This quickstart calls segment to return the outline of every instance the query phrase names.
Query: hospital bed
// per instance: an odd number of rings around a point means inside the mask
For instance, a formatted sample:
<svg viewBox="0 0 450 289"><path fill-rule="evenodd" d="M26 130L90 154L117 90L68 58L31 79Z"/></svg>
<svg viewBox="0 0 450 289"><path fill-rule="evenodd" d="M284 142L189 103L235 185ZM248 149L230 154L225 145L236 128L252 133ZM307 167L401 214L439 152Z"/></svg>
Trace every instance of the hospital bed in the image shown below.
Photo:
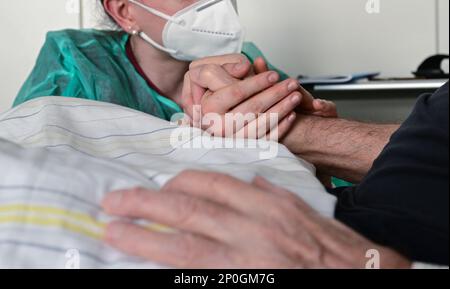
<svg viewBox="0 0 450 289"><path fill-rule="evenodd" d="M225 146L208 148L197 145L212 139L198 130L179 126L137 111L111 104L78 99L55 97L46 97L33 100L0 115L0 268L63 268L77 266L83 268L161 268L157 264L125 255L101 242L105 225L114 218L104 214L99 205L103 197L110 191L136 187L159 188L184 169L193 169L223 172L247 181L258 175L297 194L322 214L330 217L334 215L335 198L327 193L314 174L314 167L290 153L284 146L262 141L257 147L235 144L234 148ZM149 229L160 230L165 229L155 224L147 224ZM271 156L266 152L276 147L276 154ZM218 143L227 143L221 139Z"/></svg>

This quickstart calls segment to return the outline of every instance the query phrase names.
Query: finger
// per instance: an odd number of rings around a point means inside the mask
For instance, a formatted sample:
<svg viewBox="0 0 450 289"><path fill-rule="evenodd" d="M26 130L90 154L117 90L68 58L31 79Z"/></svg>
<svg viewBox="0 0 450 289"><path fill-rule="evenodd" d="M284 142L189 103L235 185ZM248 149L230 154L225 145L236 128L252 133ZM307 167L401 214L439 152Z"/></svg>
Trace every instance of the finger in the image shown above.
<svg viewBox="0 0 450 289"><path fill-rule="evenodd" d="M205 95L208 90L208 89L203 87L203 86L198 84L193 81L191 81L191 86L190 84L191 89L191 93L194 105L201 105L201 102Z"/></svg>
<svg viewBox="0 0 450 289"><path fill-rule="evenodd" d="M333 102L319 99L315 99L313 102L314 112L313 114L318 116L327 117L336 117L338 116L336 104Z"/></svg>
<svg viewBox="0 0 450 289"><path fill-rule="evenodd" d="M199 104L204 95L207 90L213 91L214 92L224 88L238 81L232 77L224 68L218 65L213 65L209 64L209 65L198 66L190 70L189 75L190 75L192 96L194 100L194 103Z"/></svg>
<svg viewBox="0 0 450 289"><path fill-rule="evenodd" d="M201 105L194 105L192 109L192 116L191 121L192 127L197 128L202 128L202 110Z"/></svg>
<svg viewBox="0 0 450 289"><path fill-rule="evenodd" d="M173 267L186 268L227 267L226 252L227 248L214 241L203 238L202 237L184 233L176 234L168 234L150 231L136 225L120 222L113 222L107 226L105 237L105 242L129 255L140 257L144 259L167 265Z"/></svg>
<svg viewBox="0 0 450 289"><path fill-rule="evenodd" d="M369 250L377 247L377 246L345 225L336 220L323 217L317 214L305 215L303 217L302 223L304 227L324 248L328 252L337 256L343 261L348 260L351 264L356 255L361 259L365 257L365 253Z"/></svg>
<svg viewBox="0 0 450 289"><path fill-rule="evenodd" d="M200 59L195 61L190 64L190 70L206 65L215 65L225 67L229 74L233 77L238 79L242 79L246 77L253 72L253 68L251 63L245 55L241 54L229 54L231 55L217 56Z"/></svg>
<svg viewBox="0 0 450 289"><path fill-rule="evenodd" d="M230 229L242 223L240 216L230 209L212 202L199 198L177 192L167 192L163 193L139 188L126 191L119 191L108 194L103 203L103 207L108 214L123 217L144 219L178 229L184 230L191 233L201 234L212 238L229 241L227 234Z"/></svg>
<svg viewBox="0 0 450 289"><path fill-rule="evenodd" d="M301 111L311 112L314 111L314 107L313 104L314 98L311 93L301 86L300 85L299 90L303 97L301 106L300 107Z"/></svg>
<svg viewBox="0 0 450 289"><path fill-rule="evenodd" d="M245 62L247 63L231 64L225 64L221 66L233 77L233 78L241 80L255 75L253 68L249 62Z"/></svg>
<svg viewBox="0 0 450 289"><path fill-rule="evenodd" d="M245 55L236 53L238 54L231 54L219 56L215 56L203 58L192 62L190 65L190 69L196 68L196 67L205 65L212 64L220 66L227 64L245 64L249 66L251 66L251 64L249 60Z"/></svg>
<svg viewBox="0 0 450 289"><path fill-rule="evenodd" d="M244 215L250 215L254 212L259 212L262 205L273 200L268 200L264 193L256 187L227 175L210 172L203 172L190 170L183 172L169 182L163 187L162 191L178 191L192 196L199 197L215 202L234 209Z"/></svg>
<svg viewBox="0 0 450 289"><path fill-rule="evenodd" d="M293 193L281 187L274 185L267 180L257 175L252 182L252 185L275 196L274 199L278 201L279 206L284 206L286 212L295 212L290 218L296 219L296 225L298 229L302 229L303 232L302 237L297 239L297 243L314 247L319 243L313 240L318 237L318 234L313 234L317 227L321 227L326 219L323 217L301 198ZM321 234L324 231L320 230Z"/></svg>
<svg viewBox="0 0 450 289"><path fill-rule="evenodd" d="M264 178L260 176L257 176L253 179L252 184L261 189L272 193L282 197L287 197L291 194L289 194L284 190L279 187L274 185Z"/></svg>
<svg viewBox="0 0 450 289"><path fill-rule="evenodd" d="M269 69L267 63L263 57L258 57L254 62L254 69L256 74L258 74L269 71Z"/></svg>
<svg viewBox="0 0 450 289"><path fill-rule="evenodd" d="M191 91L191 85L190 74L191 73L187 72L184 77L184 80L182 92L182 107L184 108L184 112L190 116L192 116L193 113L192 108L194 104L194 102Z"/></svg>
<svg viewBox="0 0 450 289"><path fill-rule="evenodd" d="M326 105L325 101L324 101L320 99L314 99L313 102L313 107L315 111L323 111L325 109Z"/></svg>
<svg viewBox="0 0 450 289"><path fill-rule="evenodd" d="M294 92L288 97L279 102L266 113L268 115L276 115L279 121L278 128L279 129L281 128L280 134L284 135L293 123L295 121L296 115L294 111L297 106L301 103L302 95L298 92ZM266 131L266 134L270 134L273 129L269 123L265 126L270 129ZM272 134L272 138L276 138L276 133ZM280 123L283 125L280 128Z"/></svg>
<svg viewBox="0 0 450 289"><path fill-rule="evenodd" d="M292 113L283 119L278 126L274 132L274 130L270 131L270 132L267 137L268 140L278 142L284 138L288 133L294 124L297 117L296 113L292 111Z"/></svg>
<svg viewBox="0 0 450 289"><path fill-rule="evenodd" d="M225 137L229 134L228 131L229 130L234 128L232 126L228 126L225 124L227 119L225 116L214 113L207 113L204 117L203 115L201 122L202 126L201 128L210 135L216 137L221 137L221 138Z"/></svg>
<svg viewBox="0 0 450 289"><path fill-rule="evenodd" d="M255 95L246 101L236 107L232 111L232 113L240 113L244 114L251 113L264 113L284 98L288 96L292 93L298 90L299 86L298 81L290 79L277 84L262 92L257 95Z"/></svg>
<svg viewBox="0 0 450 289"><path fill-rule="evenodd" d="M209 173L194 171L186 171L181 174L169 182L163 189L171 191L177 190L195 196L211 200L215 202L223 204L241 212L242 215L246 216L236 228L240 228L241 232L247 232L248 235L253 235L252 231L256 229L253 220L264 220L270 223L276 222L280 222L280 226L283 226L281 221L287 216L296 216L290 214L296 211L293 207L298 198L290 196L294 203L292 206L290 201L281 199L254 186L225 175L214 173ZM274 202L284 202L284 207L288 208L289 214L279 206L273 207ZM303 240L305 244L311 240L307 241ZM307 234L302 237L306 238ZM237 235L242 236L242 233Z"/></svg>
<svg viewBox="0 0 450 289"><path fill-rule="evenodd" d="M231 85L214 93L203 105L206 106L206 111L223 112L223 113L228 112L234 107L251 97L267 89L277 83L279 79L278 73L274 72L266 72L244 80L234 83Z"/></svg>
<svg viewBox="0 0 450 289"><path fill-rule="evenodd" d="M276 186L265 179L259 176L258 176L253 180L252 184L264 191L270 192L276 195L280 198L284 199L291 200L291 202L297 204L297 205L303 212L308 213L313 213L314 209L311 207L305 202L300 198L291 192L283 188Z"/></svg>
<svg viewBox="0 0 450 289"><path fill-rule="evenodd" d="M325 263L327 269L365 269L365 265L367 262L367 258L362 260L360 261L362 261L360 266L355 266L353 261L352 260L349 262L340 256L335 254L333 252L329 252L323 256L322 265L317 265L322 267L317 269L323 269L323 263L324 265Z"/></svg>
<svg viewBox="0 0 450 289"><path fill-rule="evenodd" d="M191 87L191 92L194 104L200 104L203 97L207 90L214 92L224 88L232 84L245 77L249 76L249 71L251 67L248 63L239 63L237 64L226 64L222 66L214 65L210 64L202 66L197 66L190 71Z"/></svg>
<svg viewBox="0 0 450 289"><path fill-rule="evenodd" d="M241 138L260 139L266 136L271 130L275 129L284 118L289 114L294 111L301 101L301 97L300 93L296 91L287 97L282 100L270 109L265 113L258 116L256 120L250 123L245 127L240 129L236 134L236 137Z"/></svg>
<svg viewBox="0 0 450 289"><path fill-rule="evenodd" d="M249 72L250 66L246 64L226 64L221 67L208 65L209 66L198 66L190 71L193 75L191 84L192 88L191 95L193 95L193 102L196 104L200 104L203 97L206 91L209 90L213 92L222 89L231 84L237 82L247 76L249 76Z"/></svg>
<svg viewBox="0 0 450 289"><path fill-rule="evenodd" d="M200 128L201 126L201 104L200 106L201 99L197 96L194 97L194 90L197 95L204 95L205 93L201 87L193 87L192 85L191 76L190 72L185 74L183 90L183 94L184 104L183 103L184 111L188 117L185 118L187 122L191 124L193 127ZM199 89L203 91L199 91Z"/></svg>

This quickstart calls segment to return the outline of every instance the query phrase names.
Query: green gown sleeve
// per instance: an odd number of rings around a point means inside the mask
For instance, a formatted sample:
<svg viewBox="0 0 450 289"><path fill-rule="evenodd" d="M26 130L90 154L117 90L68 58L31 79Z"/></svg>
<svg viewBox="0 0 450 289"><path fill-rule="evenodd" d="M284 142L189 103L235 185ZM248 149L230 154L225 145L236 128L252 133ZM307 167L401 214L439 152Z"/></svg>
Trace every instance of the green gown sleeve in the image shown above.
<svg viewBox="0 0 450 289"><path fill-rule="evenodd" d="M129 38L126 33L118 31L95 30L91 29L83 30L69 30L54 31L47 34L46 40L33 70L21 89L14 103L15 106L32 99L44 96L59 96L81 98L111 103L137 110L168 120L175 113L180 111L179 107L168 99L164 99L151 87L147 83L128 59L125 48Z"/></svg>
<svg viewBox="0 0 450 289"><path fill-rule="evenodd" d="M35 65L31 73L23 85L16 98L14 104L16 106L29 100L43 96L60 96L81 97L86 98L86 93L83 92L83 88L76 73L76 68L73 62L66 58L58 42L55 38L53 33L48 33L46 39L45 43L41 50Z"/></svg>

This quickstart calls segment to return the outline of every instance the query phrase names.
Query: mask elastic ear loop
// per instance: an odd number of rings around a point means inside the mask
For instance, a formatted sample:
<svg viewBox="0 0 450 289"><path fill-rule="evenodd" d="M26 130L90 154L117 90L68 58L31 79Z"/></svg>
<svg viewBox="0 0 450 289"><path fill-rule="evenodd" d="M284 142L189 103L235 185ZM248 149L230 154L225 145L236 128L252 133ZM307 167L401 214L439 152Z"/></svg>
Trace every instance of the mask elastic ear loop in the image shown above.
<svg viewBox="0 0 450 289"><path fill-rule="evenodd" d="M138 1L134 0L130 0L128 1L151 13L166 20L175 23L180 24L184 21L176 20L176 18L175 18L165 14L157 10L147 6L143 4Z"/></svg>
<svg viewBox="0 0 450 289"><path fill-rule="evenodd" d="M175 54L179 51L171 49L164 47L156 42L143 32L139 32L138 34L142 39L155 47L160 50L170 54Z"/></svg>

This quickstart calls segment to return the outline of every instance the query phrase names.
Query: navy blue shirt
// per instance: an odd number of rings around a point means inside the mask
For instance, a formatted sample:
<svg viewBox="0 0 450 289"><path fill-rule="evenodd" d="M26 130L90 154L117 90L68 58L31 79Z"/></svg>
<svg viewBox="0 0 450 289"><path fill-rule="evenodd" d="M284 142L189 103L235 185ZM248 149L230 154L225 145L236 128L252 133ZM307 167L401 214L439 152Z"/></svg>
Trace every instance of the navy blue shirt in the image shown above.
<svg viewBox="0 0 450 289"><path fill-rule="evenodd" d="M424 95L420 97L413 112L401 127L393 136L361 184L355 187L340 189L333 192L339 198L336 210L336 218L340 220L375 242L395 249L413 261L419 261L437 264L449 265L449 94L448 83L433 95Z"/></svg>

